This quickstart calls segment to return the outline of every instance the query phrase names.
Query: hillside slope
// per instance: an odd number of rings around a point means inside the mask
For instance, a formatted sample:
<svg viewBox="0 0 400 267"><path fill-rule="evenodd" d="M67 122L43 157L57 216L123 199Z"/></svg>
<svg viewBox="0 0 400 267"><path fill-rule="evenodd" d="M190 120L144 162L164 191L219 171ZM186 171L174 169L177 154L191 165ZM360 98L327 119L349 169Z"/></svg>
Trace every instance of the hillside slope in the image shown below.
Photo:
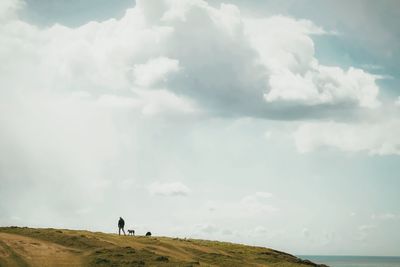
<svg viewBox="0 0 400 267"><path fill-rule="evenodd" d="M223 242L162 237L126 236L96 232L56 229L41 229L13 227L1 227L0 232L0 266L277 266L281 267L302 266L306 267L319 266L310 262L301 260L289 254L265 248L241 245Z"/></svg>

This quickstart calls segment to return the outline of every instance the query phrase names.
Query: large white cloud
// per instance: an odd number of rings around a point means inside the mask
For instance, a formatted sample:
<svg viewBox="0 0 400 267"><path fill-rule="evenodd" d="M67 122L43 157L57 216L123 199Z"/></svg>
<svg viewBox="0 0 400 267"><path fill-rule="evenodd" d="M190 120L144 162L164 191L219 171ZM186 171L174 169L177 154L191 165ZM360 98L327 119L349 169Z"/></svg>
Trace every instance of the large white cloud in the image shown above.
<svg viewBox="0 0 400 267"><path fill-rule="evenodd" d="M320 65L314 54L313 34L325 34L324 30L310 22L281 16L259 19L243 18L237 6L224 4L217 8L213 8L203 1L140 1L119 20L112 19L102 22L91 22L76 28L69 28L58 24L48 28L38 28L15 18L6 20L0 27L0 58L3 64L0 82L4 88L15 90L88 91L96 97L102 94L124 93L128 97L138 98L130 91L136 87L149 88L160 87L174 94L191 98L205 109L231 115L276 116L276 112L283 114L284 107L269 107L274 102L286 102L296 106L302 106L347 104L354 107L375 107L379 105L378 95L379 89L375 82L377 77L360 69L352 68L347 70ZM21 2L8 0L3 10L15 9Z"/></svg>
<svg viewBox="0 0 400 267"><path fill-rule="evenodd" d="M378 94L379 90L376 81L379 77L368 73L362 70L351 67L347 70L337 67L320 65L314 55L314 43L311 37L316 34L327 34L323 29L319 28L309 21L303 20L296 20L287 17L277 16L272 18L246 20L246 29L252 44L260 55L261 62L266 66L269 71L268 83L270 88L264 95L267 102L283 101L306 105L331 104L349 103L356 106L372 108L379 106Z"/></svg>
<svg viewBox="0 0 400 267"><path fill-rule="evenodd" d="M287 71L271 76L270 81L271 91L265 95L266 100L270 102L282 100L283 101L294 101L308 105L324 104L351 103L356 103L358 106L372 108L379 106L380 102L377 99L379 89L376 83L377 76L372 75L360 69L350 68L346 71L340 68L317 65L314 69L309 71L303 75Z"/></svg>

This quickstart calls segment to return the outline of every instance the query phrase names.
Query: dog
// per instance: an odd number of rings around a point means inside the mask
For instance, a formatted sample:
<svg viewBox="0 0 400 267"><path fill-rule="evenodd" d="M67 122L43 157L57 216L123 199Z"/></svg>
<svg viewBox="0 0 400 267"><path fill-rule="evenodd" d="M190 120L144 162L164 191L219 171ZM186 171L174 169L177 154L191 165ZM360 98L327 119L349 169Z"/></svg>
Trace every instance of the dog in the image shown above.
<svg viewBox="0 0 400 267"><path fill-rule="evenodd" d="M152 235L151 232L147 232L146 235L147 236L151 236Z"/></svg>
<svg viewBox="0 0 400 267"><path fill-rule="evenodd" d="M128 235L130 235L134 236L135 234L135 230L128 230Z"/></svg>

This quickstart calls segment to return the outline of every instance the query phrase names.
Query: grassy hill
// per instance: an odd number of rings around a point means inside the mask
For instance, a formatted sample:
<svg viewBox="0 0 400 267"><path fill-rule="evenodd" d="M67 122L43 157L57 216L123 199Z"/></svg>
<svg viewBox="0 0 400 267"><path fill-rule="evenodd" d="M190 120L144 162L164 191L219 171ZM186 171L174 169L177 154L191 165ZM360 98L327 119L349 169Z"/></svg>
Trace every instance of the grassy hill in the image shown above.
<svg viewBox="0 0 400 267"><path fill-rule="evenodd" d="M277 266L281 267L300 266L308 267L313 266L320 266L310 262L301 260L295 256L267 248L242 245L224 242L163 237L123 236L98 232L81 231L60 229L38 229L22 227L1 227L0 232L0 266Z"/></svg>

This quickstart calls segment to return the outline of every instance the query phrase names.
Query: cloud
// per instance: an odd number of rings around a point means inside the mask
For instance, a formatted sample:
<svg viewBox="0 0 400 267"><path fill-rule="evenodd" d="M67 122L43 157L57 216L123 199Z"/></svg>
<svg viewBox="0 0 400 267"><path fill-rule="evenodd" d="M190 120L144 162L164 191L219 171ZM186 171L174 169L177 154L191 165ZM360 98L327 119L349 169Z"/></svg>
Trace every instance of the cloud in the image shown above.
<svg viewBox="0 0 400 267"><path fill-rule="evenodd" d="M375 71L379 70L383 70L384 69L383 66L372 64L363 64L362 67L363 69Z"/></svg>
<svg viewBox="0 0 400 267"><path fill-rule="evenodd" d="M3 150L0 154L1 196L3 200L7 199L14 204L6 207L6 209L17 213L21 211L23 203L42 208L40 212L27 211L20 213L21 217L39 220L43 213L49 212L49 221L59 212L68 213L80 208L83 202L89 205L94 205L103 199L107 183L106 163L114 161L120 150L120 139L113 122L107 112L78 98L60 98L53 95L44 95L40 93L35 95L27 94L19 100L14 99L8 104L2 99L1 110L6 112L0 112L0 119L1 123L0 144ZM53 201L47 200L50 195ZM70 198L73 191L74 197Z"/></svg>
<svg viewBox="0 0 400 267"><path fill-rule="evenodd" d="M165 81L166 78L169 74L179 72L179 63L177 60L171 59L164 57L154 58L149 60L143 64L136 64L133 69L134 83L139 86L148 87L155 85L161 81Z"/></svg>
<svg viewBox="0 0 400 267"><path fill-rule="evenodd" d="M138 1L120 20L112 19L101 22L90 22L74 29L57 24L47 28L39 28L18 19L1 27L0 43L2 47L0 58L4 64L0 81L2 87L17 88L23 92L45 90L67 94L76 91L85 91L96 96L105 94L113 107L117 101L124 107L140 100L135 90L163 90L180 99L188 99L209 113L231 116L248 116L272 118L310 117L310 112L293 111L293 106L301 110L341 107L345 104L354 109L361 107L373 108L379 105L378 94L380 89L376 84L377 77L363 70L351 67L347 70L337 67L330 67L319 64L314 51L313 35L328 34L310 21L281 16L258 19L244 18L236 6L223 4L219 8L215 8L202 1L149 1ZM7 10L21 2L7 0L2 10ZM115 101L122 95L131 99ZM285 105L280 105L281 101L290 104L289 108ZM146 108L151 114L154 108ZM192 29L205 29L198 32ZM166 102L171 98L163 98Z"/></svg>
<svg viewBox="0 0 400 267"><path fill-rule="evenodd" d="M4 0L0 2L0 22L8 21L13 20L18 18L17 13L18 10L22 9L25 5L25 3L23 1L19 0Z"/></svg>
<svg viewBox="0 0 400 267"><path fill-rule="evenodd" d="M120 96L109 94L105 94L98 97L97 102L98 106L113 108L121 108L130 109L139 112L144 115L165 115L180 114L184 115L189 114L200 114L197 105L187 98L178 96L165 89L150 90L138 89L132 89L134 96Z"/></svg>
<svg viewBox="0 0 400 267"><path fill-rule="evenodd" d="M179 182L163 183L159 182L155 182L150 185L148 189L149 189L149 193L152 195L163 196L187 196L191 191L187 186Z"/></svg>
<svg viewBox="0 0 400 267"><path fill-rule="evenodd" d="M310 70L303 75L298 74L287 71L281 72L275 75L272 75L270 79L271 91L265 95L267 102L280 101L292 101L302 103L306 105L330 104L349 103L354 103L361 107L373 108L377 107L381 104L377 99L379 89L376 83L377 77L366 72L360 69L350 68L346 71L337 67L332 67L317 65L314 70Z"/></svg>
<svg viewBox="0 0 400 267"><path fill-rule="evenodd" d="M314 43L311 37L315 34L326 34L326 32L309 21L305 20L295 20L291 18L280 16L275 16L265 19L256 19L246 20L246 30L252 45L260 55L261 62L270 71L268 80L269 90L263 94L267 102L288 102L293 104L310 106L315 105L349 103L355 106L373 108L380 104L377 98L379 91L376 81L379 77L368 73L360 69L350 67L347 71L341 68L321 65L315 57Z"/></svg>
<svg viewBox="0 0 400 267"><path fill-rule="evenodd" d="M368 123L350 124L334 122L324 122L304 123L300 125L294 134L295 143L298 151L302 153L306 153L317 149L321 147L333 147L343 151L354 152L367 152L372 155L389 155L391 154L400 155L400 141L398 137L400 133L400 121L395 119L374 123Z"/></svg>
<svg viewBox="0 0 400 267"><path fill-rule="evenodd" d="M141 105L140 100L130 97L117 96L115 95L104 94L105 95L101 95L98 99L97 102L99 106L115 108L136 108Z"/></svg>

